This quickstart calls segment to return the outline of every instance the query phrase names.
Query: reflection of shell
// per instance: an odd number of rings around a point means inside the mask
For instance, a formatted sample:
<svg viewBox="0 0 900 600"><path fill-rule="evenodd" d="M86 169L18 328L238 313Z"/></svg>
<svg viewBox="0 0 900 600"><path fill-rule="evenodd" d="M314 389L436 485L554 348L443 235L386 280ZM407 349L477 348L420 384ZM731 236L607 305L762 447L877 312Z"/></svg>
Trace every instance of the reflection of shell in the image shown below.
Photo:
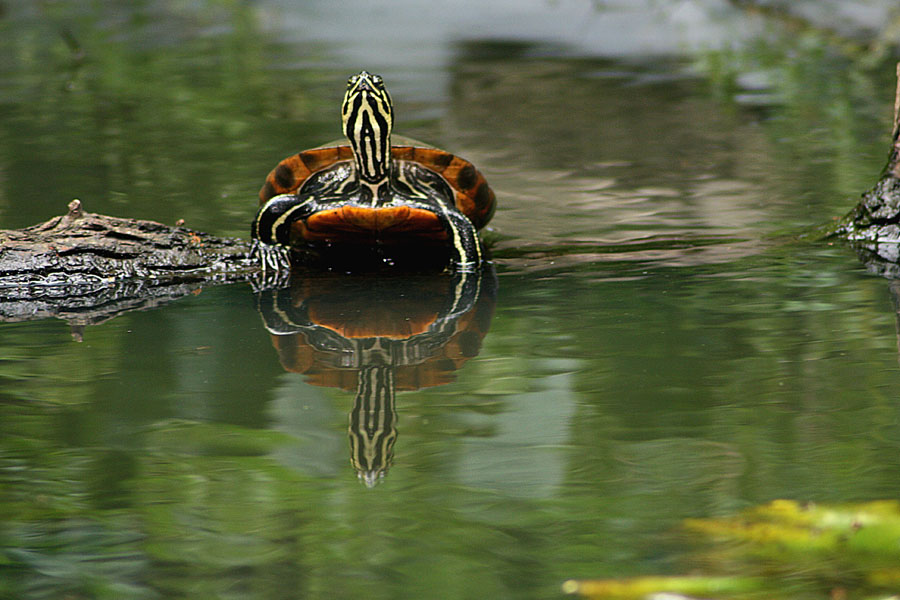
<svg viewBox="0 0 900 600"><path fill-rule="evenodd" d="M382 278L369 276L351 277L344 275L299 279L288 289L263 291L259 296L259 309L284 368L289 371L304 373L310 384L356 391L348 428L351 462L360 479L369 487L381 481L393 460L393 447L397 437L395 395L397 390L412 390L448 383L461 365L477 354L492 319L496 289L496 278L492 268L486 267L482 272Z"/></svg>
<svg viewBox="0 0 900 600"><path fill-rule="evenodd" d="M483 274L438 275L382 278L371 276L349 277L345 275L302 279L287 289L263 292L260 296L260 309L283 367L288 371L304 373L311 384L350 390L357 388L357 371L367 366L387 365L393 367L396 390L411 390L452 382L452 373L477 354L493 314L496 285L493 270Z"/></svg>

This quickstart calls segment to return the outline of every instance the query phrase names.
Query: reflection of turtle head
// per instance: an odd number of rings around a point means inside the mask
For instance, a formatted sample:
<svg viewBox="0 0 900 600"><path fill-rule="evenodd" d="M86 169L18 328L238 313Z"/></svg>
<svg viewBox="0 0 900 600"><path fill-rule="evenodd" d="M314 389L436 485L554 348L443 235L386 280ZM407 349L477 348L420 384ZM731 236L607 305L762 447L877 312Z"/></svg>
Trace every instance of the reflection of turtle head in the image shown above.
<svg viewBox="0 0 900 600"><path fill-rule="evenodd" d="M348 430L350 443L351 463L366 486L371 488L382 480L393 460L393 447L397 438L395 400L394 374L392 367L367 367L359 370L357 392L353 408L350 413Z"/></svg>

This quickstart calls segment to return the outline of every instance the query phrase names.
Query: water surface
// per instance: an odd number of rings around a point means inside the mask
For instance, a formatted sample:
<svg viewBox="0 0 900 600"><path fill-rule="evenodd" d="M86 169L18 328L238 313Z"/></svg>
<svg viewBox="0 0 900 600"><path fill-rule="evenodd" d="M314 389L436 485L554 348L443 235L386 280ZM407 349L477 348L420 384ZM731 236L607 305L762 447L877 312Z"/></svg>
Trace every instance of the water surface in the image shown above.
<svg viewBox="0 0 900 600"><path fill-rule="evenodd" d="M3 323L0 331L0 596L12 598L421 598L553 598L566 578L682 573L693 568L677 526L683 518L722 515L776 498L836 503L898 496L898 343L893 288L843 247L803 240L800 234L852 208L852 198L876 180L887 149L894 75L888 58L848 53L829 36L758 21L766 37L731 48L608 55L550 34L459 32L401 38L366 65L340 38L303 36L285 25L304 15L276 4L210 3L202 9L154 3L105 11L62 2L31 10L13 3L0 23L0 226L14 229L47 219L77 196L89 210L186 224L219 235L246 235L259 187L270 168L285 155L339 137L338 106L345 78L358 67L383 71L395 98L398 129L475 161L498 194L499 210L485 235L495 254L493 268L463 301L448 278L311 278L295 283L272 318L272 301L243 284L208 288L156 309L132 312L75 332L61 319ZM353 458L353 409L364 368L316 355L298 325L303 318L338 328L409 328L445 318L447 336L430 338L429 359L393 373L396 432L386 473L376 486L360 483ZM415 61L402 59L404 46L425 44Z"/></svg>

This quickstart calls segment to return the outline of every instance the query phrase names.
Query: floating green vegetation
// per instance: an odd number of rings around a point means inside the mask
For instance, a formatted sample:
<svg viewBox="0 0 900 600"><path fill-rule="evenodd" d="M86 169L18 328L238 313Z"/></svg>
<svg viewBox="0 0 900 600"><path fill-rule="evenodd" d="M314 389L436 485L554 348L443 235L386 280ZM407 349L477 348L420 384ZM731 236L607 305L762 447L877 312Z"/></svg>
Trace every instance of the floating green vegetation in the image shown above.
<svg viewBox="0 0 900 600"><path fill-rule="evenodd" d="M692 536L700 535L701 548L691 558L691 574L684 576L654 576L620 579L566 581L563 592L593 599L630 599L670 597L662 595L724 599L764 598L771 599L831 598L861 599L896 598L900 587L900 501L880 501L855 505L823 506L786 500L777 501L745 511L736 516L717 519L687 519L684 524L685 531Z"/></svg>

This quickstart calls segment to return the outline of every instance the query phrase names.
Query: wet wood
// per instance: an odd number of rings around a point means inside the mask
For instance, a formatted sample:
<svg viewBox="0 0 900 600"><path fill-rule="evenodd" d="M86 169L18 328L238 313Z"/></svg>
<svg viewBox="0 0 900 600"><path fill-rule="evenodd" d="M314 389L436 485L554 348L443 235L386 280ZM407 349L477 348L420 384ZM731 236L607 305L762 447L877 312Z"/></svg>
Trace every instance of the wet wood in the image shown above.
<svg viewBox="0 0 900 600"><path fill-rule="evenodd" d="M842 237L862 245L881 256L885 261L898 262L897 245L900 241L900 62L897 66L898 83L896 88L892 129L892 144L887 163L879 180L873 188L863 193L855 208L836 224L829 234L835 236Z"/></svg>
<svg viewBox="0 0 900 600"><path fill-rule="evenodd" d="M896 67L897 87L895 92L894 115L892 138L896 141L898 134L900 134L900 63L899 61Z"/></svg>
<svg viewBox="0 0 900 600"><path fill-rule="evenodd" d="M72 200L66 214L25 229L0 231L0 320L13 321L49 317L63 317L77 327L102 321L125 311L152 307L175 299L209 284L246 280L259 273L259 262L250 258L250 242L241 239L216 237L180 226L172 227L150 221L112 217L85 212L79 200Z"/></svg>
<svg viewBox="0 0 900 600"><path fill-rule="evenodd" d="M258 268L249 257L250 243L240 239L215 237L183 227L170 227L156 222L112 217L85 212L78 200L72 200L68 213L38 225L19 230L0 231L0 287L4 296L29 293L27 286L103 286L126 280L139 279L159 283L170 283L216 279L238 278Z"/></svg>

